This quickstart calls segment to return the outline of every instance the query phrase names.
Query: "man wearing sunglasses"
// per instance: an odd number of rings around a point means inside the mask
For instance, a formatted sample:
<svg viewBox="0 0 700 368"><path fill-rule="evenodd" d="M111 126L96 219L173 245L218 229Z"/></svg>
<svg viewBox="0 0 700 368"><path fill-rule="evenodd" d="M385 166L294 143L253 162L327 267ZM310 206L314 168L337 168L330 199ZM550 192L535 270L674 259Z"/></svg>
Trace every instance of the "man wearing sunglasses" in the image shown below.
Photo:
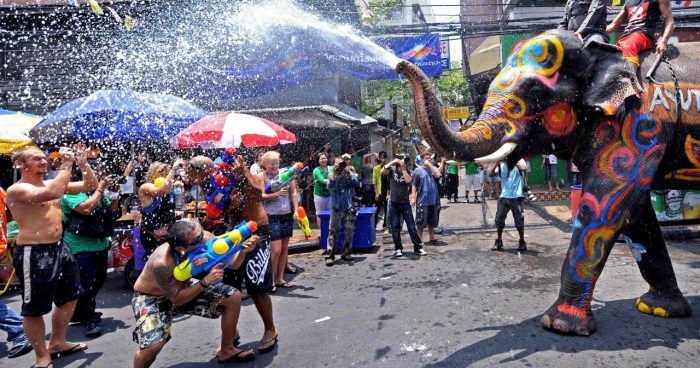
<svg viewBox="0 0 700 368"><path fill-rule="evenodd" d="M243 350L236 348L240 339L237 329L241 300L239 290L220 282L224 276L223 264L217 264L204 278L181 282L174 279L173 272L174 268L201 244L214 236L210 233L203 231L199 224L182 219L171 226L166 235L167 242L156 249L149 259L134 286L134 296L131 302L137 323L132 338L140 345L134 357L134 367L149 367L155 360L158 354L171 337L172 316L176 314L188 314L215 319L221 316L221 343L215 353L219 362L246 362L256 359L253 350ZM257 236L253 236L245 242L243 250L235 254L229 268L239 268L246 254L257 246Z"/></svg>

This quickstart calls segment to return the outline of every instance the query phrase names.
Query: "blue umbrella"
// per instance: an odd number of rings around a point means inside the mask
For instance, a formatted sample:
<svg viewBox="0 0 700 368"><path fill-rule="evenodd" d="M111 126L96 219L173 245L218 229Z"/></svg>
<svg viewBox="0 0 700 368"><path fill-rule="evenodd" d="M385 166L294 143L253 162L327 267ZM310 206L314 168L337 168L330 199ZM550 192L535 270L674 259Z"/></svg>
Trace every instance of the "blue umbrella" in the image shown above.
<svg viewBox="0 0 700 368"><path fill-rule="evenodd" d="M206 112L181 98L170 95L144 93L127 90L101 90L86 97L78 98L63 105L30 130L30 137L37 142L56 142L66 138L95 141L144 142L168 142L172 137L192 123L206 116Z"/></svg>

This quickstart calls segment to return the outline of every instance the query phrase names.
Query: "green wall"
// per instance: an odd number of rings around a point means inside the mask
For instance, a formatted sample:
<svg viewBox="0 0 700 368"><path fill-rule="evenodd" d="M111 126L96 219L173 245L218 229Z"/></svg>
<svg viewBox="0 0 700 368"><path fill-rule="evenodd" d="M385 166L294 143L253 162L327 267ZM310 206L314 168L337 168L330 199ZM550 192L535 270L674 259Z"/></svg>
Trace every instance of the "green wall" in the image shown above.
<svg viewBox="0 0 700 368"><path fill-rule="evenodd" d="M546 184L544 177L544 172L541 167L543 159L543 157L539 155L535 156L531 156L529 159L531 170L528 176L528 185L537 185ZM558 171L558 177L561 189L565 189L565 187L561 187L561 185L570 185L569 180L567 169L567 161L562 160L558 158Z"/></svg>

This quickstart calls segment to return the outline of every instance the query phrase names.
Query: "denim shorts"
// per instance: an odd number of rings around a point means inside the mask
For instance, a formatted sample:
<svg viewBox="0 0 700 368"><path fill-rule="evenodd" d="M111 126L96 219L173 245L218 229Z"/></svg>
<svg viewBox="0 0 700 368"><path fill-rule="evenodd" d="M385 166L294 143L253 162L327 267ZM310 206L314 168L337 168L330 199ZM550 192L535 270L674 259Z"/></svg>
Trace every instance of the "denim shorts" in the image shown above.
<svg viewBox="0 0 700 368"><path fill-rule="evenodd" d="M268 215L270 230L270 240L273 241L291 237L293 233L294 225L293 213L282 215Z"/></svg>

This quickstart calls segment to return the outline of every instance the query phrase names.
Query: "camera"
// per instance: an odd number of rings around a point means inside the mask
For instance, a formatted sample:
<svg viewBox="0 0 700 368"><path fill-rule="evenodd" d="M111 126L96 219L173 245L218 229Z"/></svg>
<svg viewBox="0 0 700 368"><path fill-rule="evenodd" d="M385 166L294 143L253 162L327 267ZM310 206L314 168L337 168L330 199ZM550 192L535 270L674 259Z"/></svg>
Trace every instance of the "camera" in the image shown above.
<svg viewBox="0 0 700 368"><path fill-rule="evenodd" d="M343 161L337 164L337 168L336 170L340 172L344 171L347 166L347 163Z"/></svg>
<svg viewBox="0 0 700 368"><path fill-rule="evenodd" d="M537 199L536 195L534 194L529 186L524 186L523 191L525 194L529 202L535 202Z"/></svg>

